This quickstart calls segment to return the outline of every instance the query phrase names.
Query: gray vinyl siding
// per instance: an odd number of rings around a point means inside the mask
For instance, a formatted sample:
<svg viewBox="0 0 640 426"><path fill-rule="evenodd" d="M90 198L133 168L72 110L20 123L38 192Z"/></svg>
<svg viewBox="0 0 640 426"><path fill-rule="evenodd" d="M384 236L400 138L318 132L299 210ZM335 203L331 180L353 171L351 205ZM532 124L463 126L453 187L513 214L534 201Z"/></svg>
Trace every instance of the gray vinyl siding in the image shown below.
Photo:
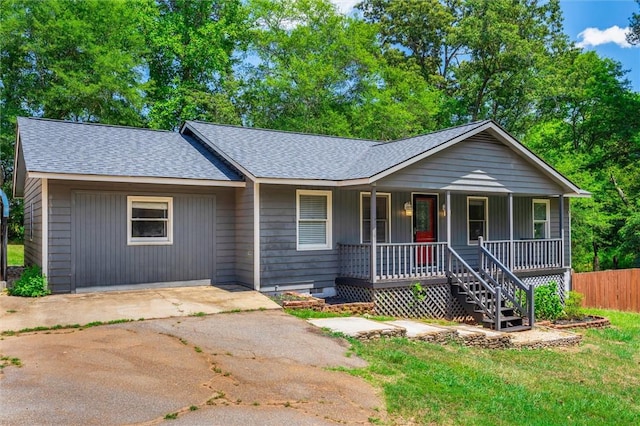
<svg viewBox="0 0 640 426"><path fill-rule="evenodd" d="M466 140L378 181L378 188L384 187L400 189L405 188L472 192L536 194L552 195L562 192L558 185L514 151L498 141L487 132L483 132Z"/></svg>
<svg viewBox="0 0 640 426"><path fill-rule="evenodd" d="M253 206L254 188L252 181L247 181L245 188L239 188L235 190L235 224L236 244L235 248L236 268L236 278L239 284L242 284L252 288L254 287L254 210Z"/></svg>
<svg viewBox="0 0 640 426"><path fill-rule="evenodd" d="M50 223L49 228L49 280L54 292L69 292L78 287L210 279L215 283L235 283L235 227L234 190L229 188L208 188L161 185L136 185L58 181L50 181L49 190ZM173 244L164 246L127 246L127 199L128 195L173 197Z"/></svg>
<svg viewBox="0 0 640 426"><path fill-rule="evenodd" d="M49 283L53 292L58 293L67 293L72 291L72 242L71 238L72 234L71 227L72 205L71 193L68 187L64 187L61 182L49 180L49 187L48 201L49 211L49 248L48 252L49 260L48 264L49 276Z"/></svg>
<svg viewBox="0 0 640 426"><path fill-rule="evenodd" d="M27 178L25 183L24 200L24 264L30 266L35 265L42 266L42 183L41 179Z"/></svg>
<svg viewBox="0 0 640 426"><path fill-rule="evenodd" d="M361 243L361 193L371 191L351 190L336 190L334 194L334 204L337 202L341 207L339 211L334 209L334 227L336 231L336 238L335 242L353 244ZM413 225L411 217L407 217L403 207L405 203L412 200L412 192L378 190L378 193L391 193L391 236L390 243L406 243L413 242ZM438 241L446 241L446 219L438 211ZM428 195L437 195L438 207L445 203L445 194L437 194L432 192Z"/></svg>
<svg viewBox="0 0 640 426"><path fill-rule="evenodd" d="M298 251L296 241L296 188L271 185L260 185L260 231L261 287L269 287L277 285L284 291L287 285L310 284L315 288L320 288L333 286L338 273L338 257L336 248L337 230L334 222L333 229L333 248L329 250L312 250ZM332 199L334 221L337 213L343 208L334 195Z"/></svg>

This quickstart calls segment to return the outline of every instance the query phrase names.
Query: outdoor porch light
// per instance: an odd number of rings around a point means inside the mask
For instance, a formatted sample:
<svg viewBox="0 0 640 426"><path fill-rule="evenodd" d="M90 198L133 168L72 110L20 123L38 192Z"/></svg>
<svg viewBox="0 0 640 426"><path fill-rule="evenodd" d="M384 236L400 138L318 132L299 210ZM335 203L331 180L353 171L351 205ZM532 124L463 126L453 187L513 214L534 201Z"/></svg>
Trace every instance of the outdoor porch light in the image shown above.
<svg viewBox="0 0 640 426"><path fill-rule="evenodd" d="M444 217L446 217L446 212L447 214L446 208L446 204L442 204L441 210L443 218Z"/></svg>
<svg viewBox="0 0 640 426"><path fill-rule="evenodd" d="M407 217L411 217L413 213L413 207L410 201L409 201L405 203L404 206L405 213Z"/></svg>

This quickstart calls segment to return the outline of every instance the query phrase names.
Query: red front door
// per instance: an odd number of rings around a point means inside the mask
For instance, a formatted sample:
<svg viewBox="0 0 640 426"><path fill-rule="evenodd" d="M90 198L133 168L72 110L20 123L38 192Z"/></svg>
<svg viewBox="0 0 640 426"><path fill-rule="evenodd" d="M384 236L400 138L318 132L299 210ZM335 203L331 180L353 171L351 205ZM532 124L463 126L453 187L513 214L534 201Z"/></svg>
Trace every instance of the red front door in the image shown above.
<svg viewBox="0 0 640 426"><path fill-rule="evenodd" d="M437 197L434 195L414 195L413 200L413 205L414 213L413 217L414 237L414 242L419 243L428 243L437 241ZM427 263L431 263L433 258L432 248L420 247L417 252L417 263L419 266Z"/></svg>

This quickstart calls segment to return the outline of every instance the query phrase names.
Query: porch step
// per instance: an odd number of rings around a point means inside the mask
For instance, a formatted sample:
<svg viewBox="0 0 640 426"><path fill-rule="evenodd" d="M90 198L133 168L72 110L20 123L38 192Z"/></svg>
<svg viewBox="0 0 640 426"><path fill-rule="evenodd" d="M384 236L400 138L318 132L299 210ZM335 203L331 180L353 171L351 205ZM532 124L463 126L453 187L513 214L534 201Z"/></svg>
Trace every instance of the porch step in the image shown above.
<svg viewBox="0 0 640 426"><path fill-rule="evenodd" d="M514 328L521 327L523 326L523 318L518 316L512 316L508 317L500 317L500 331L515 331ZM490 329L497 330L496 324L494 320L488 318L484 318L482 322L483 326Z"/></svg>
<svg viewBox="0 0 640 426"><path fill-rule="evenodd" d="M477 291L473 289L481 289L479 282L477 285L471 284L467 290L452 282L452 293L465 308L466 311L480 324L485 328L509 332L527 329L523 324L523 318L515 314L514 307L506 306L506 302L504 299L500 301L500 324L496 325L494 320L488 318L485 311L474 301L473 297L485 300L490 300L494 297L490 293Z"/></svg>
<svg viewBox="0 0 640 426"><path fill-rule="evenodd" d="M518 326L515 326L504 328L500 331L507 332L516 332L530 330L532 329L532 327L528 325L522 325Z"/></svg>

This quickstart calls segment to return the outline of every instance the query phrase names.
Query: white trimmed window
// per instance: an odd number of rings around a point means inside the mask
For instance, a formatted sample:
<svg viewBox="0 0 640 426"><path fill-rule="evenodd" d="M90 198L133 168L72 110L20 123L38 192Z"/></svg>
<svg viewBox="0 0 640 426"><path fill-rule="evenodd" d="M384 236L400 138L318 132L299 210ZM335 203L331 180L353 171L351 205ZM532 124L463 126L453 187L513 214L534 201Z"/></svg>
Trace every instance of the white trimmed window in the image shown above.
<svg viewBox="0 0 640 426"><path fill-rule="evenodd" d="M537 239L543 239L550 238L550 200L540 199L533 199L533 237Z"/></svg>
<svg viewBox="0 0 640 426"><path fill-rule="evenodd" d="M467 211L468 245L476 245L480 236L487 240L488 236L488 197L467 197Z"/></svg>
<svg viewBox="0 0 640 426"><path fill-rule="evenodd" d="M390 226L391 206L391 194L387 193L376 193L376 220L377 224L376 228L377 234L376 242L380 243L389 243L391 232ZM371 222L371 194L362 192L360 199L361 243L371 243L371 234L370 230Z"/></svg>
<svg viewBox="0 0 640 426"><path fill-rule="evenodd" d="M332 232L332 195L331 191L310 190L297 190L296 194L297 202L297 250L315 250L332 249L332 244L331 240Z"/></svg>
<svg viewBox="0 0 640 426"><path fill-rule="evenodd" d="M128 245L163 245L172 244L173 230L173 199L170 197L157 197L127 196L128 222Z"/></svg>

